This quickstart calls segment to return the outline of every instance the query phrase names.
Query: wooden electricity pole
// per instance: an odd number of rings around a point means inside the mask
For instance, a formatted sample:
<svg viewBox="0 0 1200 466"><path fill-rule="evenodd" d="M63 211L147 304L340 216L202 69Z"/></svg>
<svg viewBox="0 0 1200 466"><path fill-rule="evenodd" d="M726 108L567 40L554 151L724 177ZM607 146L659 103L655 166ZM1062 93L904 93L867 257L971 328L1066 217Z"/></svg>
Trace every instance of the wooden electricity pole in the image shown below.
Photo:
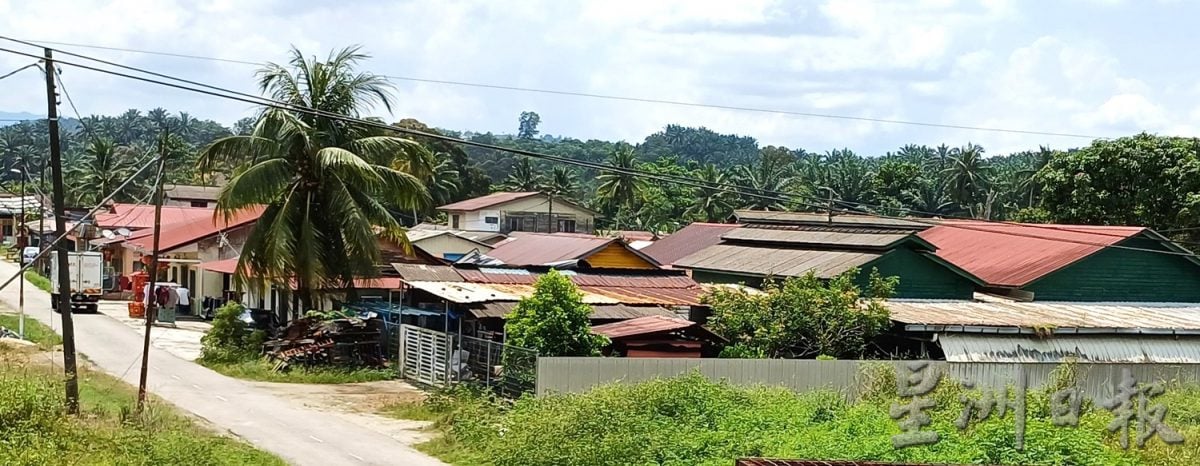
<svg viewBox="0 0 1200 466"><path fill-rule="evenodd" d="M53 246L56 254L57 277L52 277L59 282L56 306L62 317L63 359L66 378L66 406L68 414L78 414L79 404L75 341L71 305L71 292L66 243L60 239ZM48 104L47 116L49 131L49 144L53 194L53 206L56 238L62 237L66 231L65 220L65 197L57 112L56 71L51 48L44 48L44 67Z"/></svg>
<svg viewBox="0 0 1200 466"><path fill-rule="evenodd" d="M159 268L161 221L161 214L164 194L162 182L165 170L167 133L164 127L159 146L159 156L157 172L154 187L154 204L155 208L152 247L152 255L148 279L147 299L148 303L145 308L145 329L141 361L136 412L143 413L146 399L148 371L148 359L151 340L151 330L156 317L158 307L157 296L155 289Z"/></svg>

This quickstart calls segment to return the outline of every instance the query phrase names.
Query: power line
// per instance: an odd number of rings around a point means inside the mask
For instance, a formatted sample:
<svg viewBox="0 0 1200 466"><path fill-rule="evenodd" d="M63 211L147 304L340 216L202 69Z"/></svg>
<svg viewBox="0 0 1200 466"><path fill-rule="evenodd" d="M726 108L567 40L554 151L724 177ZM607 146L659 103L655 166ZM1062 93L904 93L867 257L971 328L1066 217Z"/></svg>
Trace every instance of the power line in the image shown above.
<svg viewBox="0 0 1200 466"><path fill-rule="evenodd" d="M26 65L15 70L0 76L0 80L7 78L19 72L32 67L38 67L37 62L32 64Z"/></svg>
<svg viewBox="0 0 1200 466"><path fill-rule="evenodd" d="M757 191L751 188L734 185L721 186L685 177L677 177L621 168L549 155L521 149L509 148L399 127L272 100L168 75L64 51L65 54L142 73L216 90L215 92L84 65L56 60L59 63L102 73L246 103L333 119L396 132L516 154L538 159L639 176L646 178L709 189L725 189L740 195L784 202L792 202L810 208L825 210L827 206L796 201L801 196L792 194L787 197L773 196L739 190L746 189ZM1200 257L1189 252L1166 251L1096 242L1041 236L1016 232L990 230L967 225L928 220L859 212L845 209L829 209L840 213L859 214L880 218L895 219L935 226L941 226L1058 242L1190 257ZM1 47L0 51L29 56L33 55ZM1 35L0 39L20 42ZM978 220L985 223L996 223L984 220Z"/></svg>
<svg viewBox="0 0 1200 466"><path fill-rule="evenodd" d="M747 112L877 123L977 131L1087 139L1108 139L1107 137L1074 133L1057 132L938 123L893 119L786 110L733 105L709 104L676 100L641 97L624 96L576 91L534 88L484 83L393 75L381 75L387 78L403 81L488 89L621 101ZM265 63L178 53L72 43L48 41L23 41L35 46L39 44L63 45L86 48L164 56L259 66Z"/></svg>

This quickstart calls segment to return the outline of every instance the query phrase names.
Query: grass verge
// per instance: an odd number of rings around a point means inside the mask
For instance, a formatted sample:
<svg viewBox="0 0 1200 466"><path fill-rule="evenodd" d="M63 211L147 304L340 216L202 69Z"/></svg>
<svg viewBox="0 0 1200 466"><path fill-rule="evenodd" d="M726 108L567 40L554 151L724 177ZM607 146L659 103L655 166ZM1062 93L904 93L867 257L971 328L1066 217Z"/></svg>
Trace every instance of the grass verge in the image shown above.
<svg viewBox="0 0 1200 466"><path fill-rule="evenodd" d="M153 398L146 411L140 415L133 414L134 388L106 374L84 370L80 371L81 415L69 416L64 413L61 374L49 366L23 364L7 358L0 368L0 464L11 465L72 464L83 465L123 464L127 465L176 464L199 465L285 465L282 460L235 439L217 435L197 425L165 403Z"/></svg>
<svg viewBox="0 0 1200 466"><path fill-rule="evenodd" d="M1016 450L1013 411L1002 418L995 414L960 431L955 424L962 412L962 397L978 400L981 394L944 381L930 396L937 405L927 411L932 423L921 430L939 433L938 443L895 449L891 439L902 431L889 413L893 405L909 403L895 397L895 382L858 401L848 402L839 394L822 391L795 393L779 388L747 388L712 382L696 374L629 385L608 385L583 393L504 401L483 393L461 390L431 395L423 405L385 407L383 414L404 418L419 417L433 420L433 427L441 436L416 447L449 463L462 465L527 466L570 464L607 465L641 464L726 466L739 457L762 457L939 464L1056 465L1200 465L1200 387L1175 387L1153 402L1169 406L1167 424L1185 435L1186 444L1170 446L1151 438L1144 449L1121 450L1116 435L1106 429L1114 414L1085 401L1077 427L1058 426L1051 420L1050 390L1029 390L1024 449Z"/></svg>
<svg viewBox="0 0 1200 466"><path fill-rule="evenodd" d="M234 362L219 362L207 361L203 358L196 361L217 372L230 377L249 380L281 383L336 384L390 380L396 378L395 371L390 369L371 369L367 368L353 369L292 366L285 371L275 371L273 362L256 356L255 358Z"/></svg>
<svg viewBox="0 0 1200 466"><path fill-rule="evenodd" d="M47 293L51 292L51 283L49 279L34 270L27 270L25 273L25 279L37 288Z"/></svg>
<svg viewBox="0 0 1200 466"><path fill-rule="evenodd" d="M49 328L40 322L27 315L25 319L25 339L37 344L39 349L46 351L53 350L56 346L61 345L62 341L61 337ZM17 333L19 327L20 316L13 314L0 314L0 325Z"/></svg>

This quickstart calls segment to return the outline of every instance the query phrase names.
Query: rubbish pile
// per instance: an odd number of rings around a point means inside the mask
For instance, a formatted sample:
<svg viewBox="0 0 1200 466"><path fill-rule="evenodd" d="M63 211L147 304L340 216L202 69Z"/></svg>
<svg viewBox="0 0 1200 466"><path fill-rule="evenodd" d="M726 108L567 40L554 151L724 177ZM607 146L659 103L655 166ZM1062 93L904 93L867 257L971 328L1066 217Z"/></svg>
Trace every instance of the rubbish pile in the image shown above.
<svg viewBox="0 0 1200 466"><path fill-rule="evenodd" d="M308 366L327 365L355 367L383 367L384 362L381 349L382 323L379 319L366 320L354 318L327 320L311 317L306 317L292 322L282 331L279 338L264 343L264 350L266 355L276 361L275 370L284 370L293 363Z"/></svg>
<svg viewBox="0 0 1200 466"><path fill-rule="evenodd" d="M22 339L19 334L5 327L0 326L0 338Z"/></svg>

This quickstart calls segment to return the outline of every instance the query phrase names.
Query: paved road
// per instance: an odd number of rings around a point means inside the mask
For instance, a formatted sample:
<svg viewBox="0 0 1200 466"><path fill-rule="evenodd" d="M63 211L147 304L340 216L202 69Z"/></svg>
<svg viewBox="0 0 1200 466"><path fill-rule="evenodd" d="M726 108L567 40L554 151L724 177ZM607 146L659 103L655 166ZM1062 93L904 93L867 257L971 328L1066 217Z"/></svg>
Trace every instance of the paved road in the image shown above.
<svg viewBox="0 0 1200 466"><path fill-rule="evenodd" d="M296 465L330 466L337 465L443 465L440 461L427 456L383 434L280 398L242 381L224 376L191 362L186 361L158 348L151 348L148 389L160 397ZM75 315L76 348L101 369L134 385L138 383L139 360L142 338L134 329L103 315ZM26 314L48 325L54 316L54 328L62 328L58 316L50 311L50 296L26 283ZM18 289L15 282L0 292L0 301L13 309L17 309ZM19 268L12 263L0 261L0 282L15 274Z"/></svg>

